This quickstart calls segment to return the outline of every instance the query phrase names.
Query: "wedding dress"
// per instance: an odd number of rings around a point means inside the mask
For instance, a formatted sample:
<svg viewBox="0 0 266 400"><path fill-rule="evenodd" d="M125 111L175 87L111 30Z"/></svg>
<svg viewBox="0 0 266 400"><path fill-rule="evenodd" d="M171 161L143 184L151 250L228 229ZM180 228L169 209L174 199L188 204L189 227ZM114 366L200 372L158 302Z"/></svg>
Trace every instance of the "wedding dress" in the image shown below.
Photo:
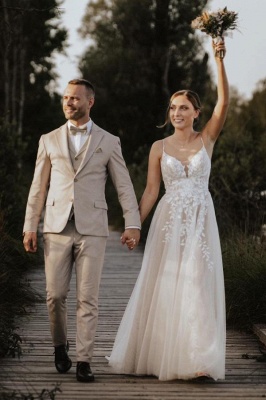
<svg viewBox="0 0 266 400"><path fill-rule="evenodd" d="M177 159L169 155L163 150L161 165L162 174L166 192L159 202L153 217L146 244L141 270L120 325L108 364L118 373L143 375L156 375L160 380L191 379L205 374L216 380L225 378L225 310L223 270L219 236L212 199L208 189L208 185L211 163L203 142L202 147L185 166Z"/></svg>

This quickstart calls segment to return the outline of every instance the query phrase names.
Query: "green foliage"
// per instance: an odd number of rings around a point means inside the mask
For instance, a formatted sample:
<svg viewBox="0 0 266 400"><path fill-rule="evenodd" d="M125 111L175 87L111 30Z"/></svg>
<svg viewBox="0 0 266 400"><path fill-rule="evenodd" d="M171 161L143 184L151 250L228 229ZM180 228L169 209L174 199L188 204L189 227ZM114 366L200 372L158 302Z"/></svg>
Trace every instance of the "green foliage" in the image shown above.
<svg viewBox="0 0 266 400"><path fill-rule="evenodd" d="M0 121L0 210L2 217L4 214L5 226L8 226L9 233L14 237L21 237L22 233L22 222L24 215L25 191L22 184L23 180L22 174L18 162L17 153L16 138L10 134L11 129L10 126Z"/></svg>
<svg viewBox="0 0 266 400"><path fill-rule="evenodd" d="M35 258L27 256L22 245L22 241L17 240L11 237L8 233L8 229L4 221L4 213L0 212L0 276L0 313L1 317L0 322L0 357L7 355L11 355L20 354L20 341L15 331L16 327L16 320L20 317L27 315L28 308L33 306L35 301L39 298L38 294L31 288L30 283L25 275L31 267L40 261L37 256Z"/></svg>
<svg viewBox="0 0 266 400"><path fill-rule="evenodd" d="M0 317L0 357L7 355L11 356L20 355L21 351L20 344L20 338L17 333L17 319L22 316L25 316L29 307L33 306L34 302L39 298L30 286L30 282L26 279L26 274L31 266L40 262L39 256L31 257L27 256L22 244L22 223L24 215L25 201L26 193L23 185L24 181L21 170L17 161L17 156L16 139L10 134L10 126L3 123L0 126Z"/></svg>
<svg viewBox="0 0 266 400"><path fill-rule="evenodd" d="M40 134L54 129L56 123L62 121L59 95L52 95L53 89L53 83L57 76L54 69L55 65L52 56L53 51L62 52L67 36L67 31L60 26L60 8L61 0L38 0L38 3L34 0L2 0L0 10L0 43L1 53L0 66L2 72L0 78L0 100L1 118L5 119L5 124L9 126L8 134L13 136L17 151L16 157L20 164L28 162L32 165L36 155L37 145Z"/></svg>
<svg viewBox="0 0 266 400"><path fill-rule="evenodd" d="M84 54L80 64L82 75L93 82L96 87L96 102L92 111L92 117L95 122L121 137L125 158L128 163L139 163L138 154L138 147L149 146L157 139L162 138L162 131L155 127L164 121L165 112L171 93L179 89L192 88L203 95L210 89L210 78L207 65L208 58L204 52L202 46L193 34L190 24L192 19L199 13L206 4L206 0L197 1L197 5L188 4L186 0L134 0L115 0L109 1L99 0L88 4L81 30L83 37L89 37L93 39L93 43Z"/></svg>
<svg viewBox="0 0 266 400"><path fill-rule="evenodd" d="M66 30L59 27L60 15L59 6L62 2L57 0L21 0L18 5L16 0L1 0L0 15L0 41L1 55L0 64L2 72L0 78L0 196L0 337L0 356L9 355L14 356L20 354L20 338L17 332L19 318L26 315L29 309L39 297L31 287L26 275L31 267L41 262L39 255L31 257L25 253L22 243L22 230L26 199L32 174L33 160L36 156L37 144L40 134L51 130L62 121L60 99L57 94L52 94L52 84L56 77L52 55L53 51L62 51L66 40Z"/></svg>
<svg viewBox="0 0 266 400"><path fill-rule="evenodd" d="M167 103L171 94L178 89L189 88L199 93L204 106L198 131L211 115L216 99L216 92L208 70L208 58L204 52L201 44L191 27L191 20L201 13L208 1L199 1L195 7L183 0L137 0L133 2L129 0L98 0L88 4L80 31L83 36L93 38L93 43L84 54L80 64L80 68L83 76L93 81L96 87L96 102L92 112L92 118L103 127L121 137L124 156L127 161L138 199L140 199L146 183L147 165L149 150L154 141L171 134L171 127L162 130L155 127L163 122ZM243 101L236 91L232 93L230 110L223 132L216 145L214 153L210 187L213 196L220 230L223 236L230 231L232 226L238 226L244 231L258 234L265 219L265 187L266 165L266 136L265 109L264 105L266 101L265 82L261 82L251 101ZM111 202L110 215L112 223L122 224L121 210L115 199L113 189L108 188L107 195ZM149 225L149 220L144 224Z"/></svg>
<svg viewBox="0 0 266 400"><path fill-rule="evenodd" d="M1 327L0 335L2 344L0 348L0 357L6 356L10 356L14 358L16 357L20 358L22 351L21 346L22 340L18 333L14 332L15 328L11 325L7 324L3 324Z"/></svg>
<svg viewBox="0 0 266 400"><path fill-rule="evenodd" d="M146 181L148 155L151 145L154 141L170 134L170 126L165 131L156 127L164 122L166 110L170 96L175 91L185 88L193 88L203 99L208 93L208 105L203 112L201 124L205 121L211 107L214 103L213 88L208 67L208 56L204 53L202 45L192 31L191 20L201 12L208 0L203 0L190 4L184 0L111 0L97 0L88 4L80 32L82 36L91 38L94 42L85 52L80 63L80 69L84 77L92 81L96 87L96 101L92 111L92 119L98 124L121 138L124 157L129 166L132 179L139 200L144 189ZM121 217L121 209L117 202L114 190L108 184L107 193L109 208L109 216L111 224L117 226L123 223ZM144 236L149 223L149 217L142 232Z"/></svg>
<svg viewBox="0 0 266 400"><path fill-rule="evenodd" d="M261 82L250 101L242 102L237 93L232 94L230 110L223 132L216 145L213 158L210 185L211 191L213 195L218 222L222 234L226 234L233 226L237 226L247 233L260 235L261 226L265 223L266 207L265 185L266 167L266 120L265 116L266 86L265 82Z"/></svg>
<svg viewBox="0 0 266 400"><path fill-rule="evenodd" d="M220 9L217 11L210 13L205 11L202 15L197 17L196 19L192 21L192 27L195 29L199 29L212 37L212 38L223 37L224 32L228 30L233 30L237 28L237 23L238 15L236 12L227 10L227 6L223 9Z"/></svg>
<svg viewBox="0 0 266 400"><path fill-rule="evenodd" d="M41 135L51 131L57 127L65 123L65 119L62 111L61 100L61 96L55 93L51 96L47 91L43 91L43 81L39 77L29 91L29 96L30 102L25 105L25 121L30 121L30 123L26 123L24 129L23 147L20 149L23 153L23 166L29 169L30 174L25 182L29 188L29 182L32 178L32 171L35 163L39 140ZM35 101L32 101L34 97Z"/></svg>
<svg viewBox="0 0 266 400"><path fill-rule="evenodd" d="M0 395L1 396L1 400L46 400L50 399L51 400L55 400L57 394L62 392L61 387L60 389L60 384L56 384L54 388L50 390L48 389L44 389L39 393L27 393L27 394L19 392L19 394L17 391L7 392L3 391Z"/></svg>
<svg viewBox="0 0 266 400"><path fill-rule="evenodd" d="M225 281L226 303L227 317L228 324L240 329L251 329L253 324L260 323L266 323L266 293L265 289L266 285L266 238L243 235L243 233L235 231L230 237L222 241L223 258Z"/></svg>

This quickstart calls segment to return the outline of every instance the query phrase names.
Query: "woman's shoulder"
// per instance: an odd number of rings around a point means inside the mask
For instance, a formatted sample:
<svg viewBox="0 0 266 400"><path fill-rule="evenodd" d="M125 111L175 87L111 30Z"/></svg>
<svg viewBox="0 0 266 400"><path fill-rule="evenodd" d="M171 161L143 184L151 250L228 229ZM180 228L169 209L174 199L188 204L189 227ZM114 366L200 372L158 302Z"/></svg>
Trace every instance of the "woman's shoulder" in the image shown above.
<svg viewBox="0 0 266 400"><path fill-rule="evenodd" d="M159 139L161 140L158 140L154 142L153 143L151 147L151 152L159 154L161 154L163 149L163 145L164 145L163 143L164 139Z"/></svg>

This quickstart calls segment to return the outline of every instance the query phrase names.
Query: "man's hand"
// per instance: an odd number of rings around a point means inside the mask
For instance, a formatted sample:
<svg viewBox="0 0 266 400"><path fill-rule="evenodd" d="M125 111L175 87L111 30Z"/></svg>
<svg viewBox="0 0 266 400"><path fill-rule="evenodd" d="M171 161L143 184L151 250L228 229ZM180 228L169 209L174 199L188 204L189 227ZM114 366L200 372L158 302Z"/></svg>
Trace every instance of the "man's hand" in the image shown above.
<svg viewBox="0 0 266 400"><path fill-rule="evenodd" d="M34 253L37 251L37 233L35 232L25 232L23 241L24 247L27 252Z"/></svg>
<svg viewBox="0 0 266 400"><path fill-rule="evenodd" d="M140 230L136 228L131 228L129 229L125 229L124 233L122 234L121 239L122 244L124 244L126 243L128 247L128 249L132 250L138 245L140 238Z"/></svg>

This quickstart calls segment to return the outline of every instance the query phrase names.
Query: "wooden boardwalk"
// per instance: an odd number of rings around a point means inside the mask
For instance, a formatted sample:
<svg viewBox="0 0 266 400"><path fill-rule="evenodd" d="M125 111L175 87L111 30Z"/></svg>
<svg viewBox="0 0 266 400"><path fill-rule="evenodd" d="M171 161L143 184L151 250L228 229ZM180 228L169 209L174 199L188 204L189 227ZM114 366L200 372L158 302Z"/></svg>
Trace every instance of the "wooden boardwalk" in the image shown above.
<svg viewBox="0 0 266 400"><path fill-rule="evenodd" d="M225 381L200 383L180 381L159 382L155 377L140 377L117 375L113 373L105 358L110 353L117 329L140 268L142 256L142 248L130 252L119 244L119 233L112 231L108 243L100 293L100 314L94 355L92 366L96 379L94 383L78 383L75 378L75 280L74 275L68 303L69 307L69 325L70 355L73 361L73 366L69 373L62 375L58 374L54 367L53 348L51 344L46 307L45 303L38 304L35 311L25 322L21 335L23 339L23 356L19 359L0 359L0 384L10 391L14 390L18 394L25 394L18 399L28 399L27 394L32 393L35 399L77 400L87 399L94 400L100 399L105 400L159 400L182 399L191 400L228 399L260 399L266 397L266 363L261 363L253 359L243 359L241 354L259 355L259 343L255 335L241 333L229 330L227 336L226 377ZM45 294L45 285L43 268L38 268L32 275L32 285ZM61 391L54 394L53 390L58 384ZM46 389L46 394L40 395L41 391Z"/></svg>

